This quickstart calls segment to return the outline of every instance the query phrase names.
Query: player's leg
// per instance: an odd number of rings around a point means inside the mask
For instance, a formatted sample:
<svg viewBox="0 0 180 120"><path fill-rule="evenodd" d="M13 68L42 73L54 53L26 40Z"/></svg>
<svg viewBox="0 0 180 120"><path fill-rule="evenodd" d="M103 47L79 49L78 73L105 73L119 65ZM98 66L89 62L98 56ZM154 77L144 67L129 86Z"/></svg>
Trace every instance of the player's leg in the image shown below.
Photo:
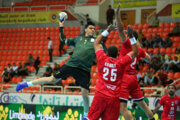
<svg viewBox="0 0 180 120"><path fill-rule="evenodd" d="M72 74L76 81L76 84L80 86L81 86L82 95L84 107L84 116L82 117L86 117L88 113L89 109L89 95L88 97L89 92L90 78L90 72L88 72L84 70L78 68L74 68L73 67L74 71L72 71Z"/></svg>
<svg viewBox="0 0 180 120"><path fill-rule="evenodd" d="M89 90L85 89L86 88L81 88L83 101L84 105L84 116L85 118L88 114L89 108L89 98L88 93L89 95Z"/></svg>
<svg viewBox="0 0 180 120"><path fill-rule="evenodd" d="M139 85L137 80L138 79L134 79L137 78L136 76L132 76L132 77L136 77L134 78L133 82L132 86L131 87L133 88L131 92L130 91L130 96L131 96L133 101L135 102L143 109L150 120L153 120L153 113L152 112L147 105L144 100L144 97Z"/></svg>
<svg viewBox="0 0 180 120"><path fill-rule="evenodd" d="M133 118L132 114L128 111L127 106L127 102L129 101L123 100L121 98L120 103L120 110L121 114L125 117L126 120L133 120Z"/></svg>
<svg viewBox="0 0 180 120"><path fill-rule="evenodd" d="M121 84L120 95L120 110L121 114L125 117L126 120L133 120L133 118L132 114L128 111L127 106L127 104L129 97L131 89L129 86L131 85L131 76L130 76L126 74L124 74L123 79Z"/></svg>
<svg viewBox="0 0 180 120"><path fill-rule="evenodd" d="M114 98L110 97L105 99L107 100L106 105L106 106L102 116L102 120L118 120L119 115L120 111L120 103L119 98ZM102 103L106 101L105 100L103 101L102 102Z"/></svg>
<svg viewBox="0 0 180 120"><path fill-rule="evenodd" d="M155 120L153 116L153 113L147 105L144 100L142 100L137 102L136 102L144 111L150 120Z"/></svg>
<svg viewBox="0 0 180 120"><path fill-rule="evenodd" d="M37 79L36 79L32 81L21 83L17 85L16 90L17 91L19 91L27 87L28 87L39 84L44 84L55 83L59 81L61 79L57 79L53 76L49 76L51 77L44 77Z"/></svg>
<svg viewBox="0 0 180 120"><path fill-rule="evenodd" d="M71 67L70 67L66 65L65 65L61 67L58 72L57 72L52 76L48 77L44 77L30 81L29 82L19 83L16 88L16 91L19 91L27 87L28 87L39 84L51 84L59 82L61 79L62 77L63 79L71 75L72 71L71 72Z"/></svg>
<svg viewBox="0 0 180 120"><path fill-rule="evenodd" d="M87 119L84 120L99 120L99 119L102 115L106 107L107 103L106 100L107 102L106 96L105 96L102 94L98 92L97 91L94 97L90 108L88 114Z"/></svg>

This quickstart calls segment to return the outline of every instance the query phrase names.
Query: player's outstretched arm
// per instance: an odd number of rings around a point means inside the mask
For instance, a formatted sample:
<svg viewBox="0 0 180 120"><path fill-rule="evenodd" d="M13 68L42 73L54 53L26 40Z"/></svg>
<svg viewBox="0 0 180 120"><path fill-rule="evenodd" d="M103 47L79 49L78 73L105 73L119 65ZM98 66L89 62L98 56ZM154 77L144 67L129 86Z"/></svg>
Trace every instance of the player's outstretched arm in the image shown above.
<svg viewBox="0 0 180 120"><path fill-rule="evenodd" d="M94 42L94 47L96 52L98 49L103 49L103 47L101 43L102 42L104 38L108 36L110 32L116 30L116 27L113 25L109 25L106 30L101 33Z"/></svg>
<svg viewBox="0 0 180 120"><path fill-rule="evenodd" d="M64 21L60 22L62 21L59 21L59 37L60 41L66 42L65 43L66 45L71 46L75 46L76 42L76 39L68 39L70 38L66 39L66 36L64 34L64 25L65 19Z"/></svg>
<svg viewBox="0 0 180 120"><path fill-rule="evenodd" d="M137 56L139 51L136 39L135 38L134 36L133 38L133 28L129 26L128 27L128 35L130 39L130 42L132 47L132 51L127 54L133 59Z"/></svg>
<svg viewBox="0 0 180 120"><path fill-rule="evenodd" d="M153 115L154 114L160 109L161 105L159 104L158 104L153 111Z"/></svg>
<svg viewBox="0 0 180 120"><path fill-rule="evenodd" d="M64 34L64 22L66 21L61 21L63 22L59 21L59 37L60 41L65 41L66 39L65 35Z"/></svg>
<svg viewBox="0 0 180 120"><path fill-rule="evenodd" d="M120 16L120 5L119 3L118 7L115 12L116 19L117 27L119 35L120 38L123 43L126 42L126 37L124 33L124 26Z"/></svg>
<svg viewBox="0 0 180 120"><path fill-rule="evenodd" d="M21 83L20 83L16 86L16 90L17 92L23 89L34 85L43 84L49 84L56 83L61 79L57 79L53 76L49 76L51 77L44 77L27 82Z"/></svg>

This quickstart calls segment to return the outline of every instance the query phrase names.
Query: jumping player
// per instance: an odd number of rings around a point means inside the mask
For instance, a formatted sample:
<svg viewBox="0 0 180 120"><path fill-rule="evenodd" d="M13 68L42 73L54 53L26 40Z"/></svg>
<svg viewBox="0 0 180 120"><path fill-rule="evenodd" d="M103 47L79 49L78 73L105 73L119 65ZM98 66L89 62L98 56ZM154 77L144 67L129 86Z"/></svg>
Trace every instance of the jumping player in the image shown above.
<svg viewBox="0 0 180 120"><path fill-rule="evenodd" d="M153 112L154 113L156 113L159 109L162 105L163 107L163 113L161 115L161 120L175 120L176 118L177 106L180 106L180 97L176 95L175 96L176 87L173 85L169 85L168 88L168 94L164 96L163 96L159 102L159 103L155 108Z"/></svg>
<svg viewBox="0 0 180 120"><path fill-rule="evenodd" d="M94 43L94 46L97 58L98 64L98 80L96 85L96 89L97 91L95 95L91 106L87 117L88 120L99 120L100 116L103 120L117 120L119 116L120 108L119 93L121 81L125 69L124 69L127 64L131 63L138 53L138 46L137 46L135 38L133 36L133 29L131 28L128 29L128 32L131 33L130 43L131 43L133 51L130 52L126 55L121 58L116 58L118 54L118 48L114 46L110 46L107 51L106 55L101 44L102 39L108 35L114 28L111 24L102 34L98 36Z"/></svg>
<svg viewBox="0 0 180 120"><path fill-rule="evenodd" d="M61 22L59 22L59 29L60 39L65 41L66 44L70 46L74 46L74 50L73 53L66 64L62 66L59 70L51 76L49 77L44 77L20 84L17 85L16 90L17 91L18 91L30 86L40 84L50 84L59 82L59 80L64 79L64 81L67 77L71 76L75 78L76 82L81 88L84 106L84 116L86 117L88 113L89 109L89 97L88 97L90 81L90 70L93 63L96 57L95 51L94 48L94 44L93 44L96 38L92 36L95 34L95 25L91 22L88 23L85 27L85 36L79 36L75 38L71 39L66 39L64 33L64 23L65 21ZM105 45L103 42L102 44L105 49Z"/></svg>
<svg viewBox="0 0 180 120"><path fill-rule="evenodd" d="M148 108L147 104L145 103L143 98L144 98L141 90L137 80L136 71L136 65L138 61L141 57L144 58L150 59L149 55L145 53L145 51L141 48L139 46L139 52L137 56L131 64L127 65L125 69L126 69L124 74L123 77L120 92L120 110L123 115L124 116L126 120L133 120L133 116L131 114L128 110L127 107L127 103L130 95L134 102L137 102L138 105L141 106L149 118L150 119L154 120L152 111ZM122 46L121 49L119 58L120 57L125 56L126 54L132 50L132 47L131 49L129 38L127 38L126 37L124 33L124 27L120 17L120 5L119 5L116 11L116 17L117 27L120 38L122 42ZM134 30L134 35L137 39L137 34ZM129 37L129 35L127 36Z"/></svg>

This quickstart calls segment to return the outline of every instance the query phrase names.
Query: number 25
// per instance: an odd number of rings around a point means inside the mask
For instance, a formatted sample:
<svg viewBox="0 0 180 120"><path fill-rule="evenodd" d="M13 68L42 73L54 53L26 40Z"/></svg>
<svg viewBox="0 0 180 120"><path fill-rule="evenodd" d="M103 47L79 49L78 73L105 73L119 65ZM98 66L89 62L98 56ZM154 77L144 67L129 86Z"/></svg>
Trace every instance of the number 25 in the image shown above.
<svg viewBox="0 0 180 120"><path fill-rule="evenodd" d="M111 69L110 74L111 75L110 80L111 81L113 82L116 81L117 75L116 71L117 73L117 69ZM106 80L108 80L109 70L109 68L104 67L103 72L106 72L103 74L103 78Z"/></svg>

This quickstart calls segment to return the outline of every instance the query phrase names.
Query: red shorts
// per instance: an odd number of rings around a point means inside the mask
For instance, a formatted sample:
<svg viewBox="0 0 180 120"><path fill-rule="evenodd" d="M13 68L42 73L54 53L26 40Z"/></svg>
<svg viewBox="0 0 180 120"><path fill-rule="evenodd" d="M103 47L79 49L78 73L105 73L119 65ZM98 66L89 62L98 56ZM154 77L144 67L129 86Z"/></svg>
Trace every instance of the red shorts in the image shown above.
<svg viewBox="0 0 180 120"><path fill-rule="evenodd" d="M87 118L90 120L99 120L99 118L102 118L102 120L118 120L119 115L120 111L120 102L119 98L115 98L107 96L99 92L96 92L95 96L94 97L89 111L88 114Z"/></svg>
<svg viewBox="0 0 180 120"><path fill-rule="evenodd" d="M135 100L140 100L144 98L138 82L137 80L137 76L136 75L124 74L121 85L120 94L120 99L122 100L126 100L126 102L129 98L130 95L132 99L132 100L137 101Z"/></svg>

